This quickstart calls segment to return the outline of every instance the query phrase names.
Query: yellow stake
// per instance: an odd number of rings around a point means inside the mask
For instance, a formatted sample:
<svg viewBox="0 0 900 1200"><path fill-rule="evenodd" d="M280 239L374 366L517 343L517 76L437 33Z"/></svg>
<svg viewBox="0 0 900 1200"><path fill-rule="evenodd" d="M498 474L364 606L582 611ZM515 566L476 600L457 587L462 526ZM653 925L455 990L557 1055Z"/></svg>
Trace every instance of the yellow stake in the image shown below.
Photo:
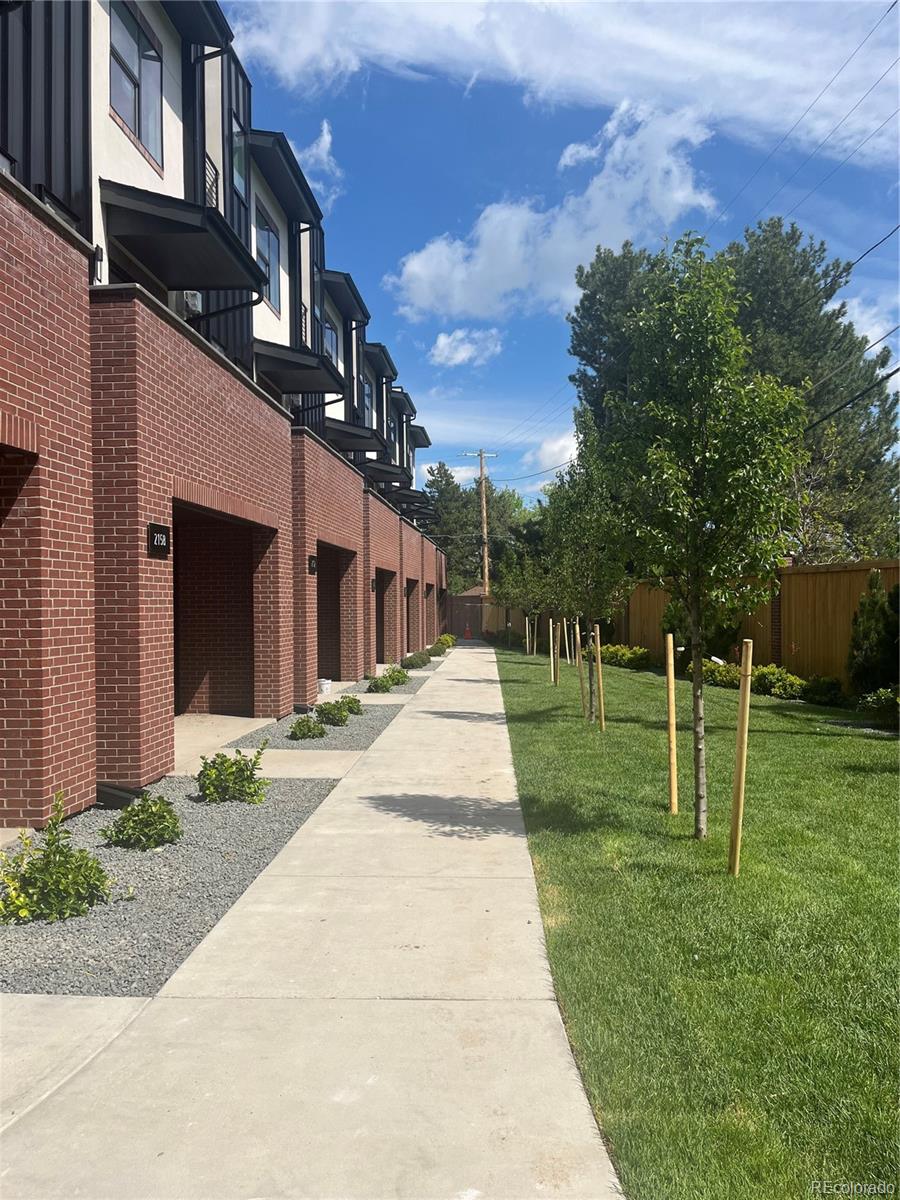
<svg viewBox="0 0 900 1200"><path fill-rule="evenodd" d="M600 631L599 623L594 624L594 638L596 669L596 677L598 696L598 723L600 731L605 731L605 709L602 674Z"/></svg>
<svg viewBox="0 0 900 1200"><path fill-rule="evenodd" d="M582 648L580 629L580 618L576 617L575 622L575 638L576 656L579 678L583 716L587 718L587 704L586 700Z"/></svg>
<svg viewBox="0 0 900 1200"><path fill-rule="evenodd" d="M558 686L560 682L560 656L561 634L562 631L560 622L557 622L555 629L555 645L554 650L555 672L555 685Z"/></svg>
<svg viewBox="0 0 900 1200"><path fill-rule="evenodd" d="M728 873L736 877L739 872L745 785L748 733L753 644L752 639L744 639L742 644L736 754L728 866Z"/></svg>
<svg viewBox="0 0 900 1200"><path fill-rule="evenodd" d="M550 678L552 684L555 678L553 655L554 620L548 617L548 646L550 666Z"/></svg>
<svg viewBox="0 0 900 1200"><path fill-rule="evenodd" d="M668 724L669 803L670 814L678 815L678 805L677 752L674 653L674 641L672 633L668 633L665 638Z"/></svg>

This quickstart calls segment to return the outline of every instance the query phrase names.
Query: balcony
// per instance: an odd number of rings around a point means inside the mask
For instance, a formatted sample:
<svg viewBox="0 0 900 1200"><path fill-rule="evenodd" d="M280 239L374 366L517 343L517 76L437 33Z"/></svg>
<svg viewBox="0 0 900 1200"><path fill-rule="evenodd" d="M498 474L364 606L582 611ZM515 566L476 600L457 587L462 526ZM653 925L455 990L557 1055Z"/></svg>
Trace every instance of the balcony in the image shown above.
<svg viewBox="0 0 900 1200"><path fill-rule="evenodd" d="M205 204L211 208L218 209L219 193L219 172L217 167L207 153L205 160Z"/></svg>

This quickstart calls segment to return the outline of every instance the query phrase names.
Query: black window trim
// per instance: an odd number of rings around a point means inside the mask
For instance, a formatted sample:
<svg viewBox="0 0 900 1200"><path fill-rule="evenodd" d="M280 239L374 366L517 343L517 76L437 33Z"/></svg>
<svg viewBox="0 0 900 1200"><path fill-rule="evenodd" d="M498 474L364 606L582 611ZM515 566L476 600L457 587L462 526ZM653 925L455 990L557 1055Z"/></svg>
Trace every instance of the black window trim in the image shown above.
<svg viewBox="0 0 900 1200"><path fill-rule="evenodd" d="M110 106L127 127L153 161L164 171L164 99L163 95L164 75L164 59L162 42L149 25L133 0L111 0L109 11L110 30L109 34L110 68L114 57L119 67L131 80L136 90L136 111L138 130L132 130L126 118L115 109L112 100L112 78L110 70ZM120 5L132 18L159 58L160 66L159 118L160 138L159 159L141 137L141 81L122 58L112 41L112 11L115 4ZM140 44L138 50L140 60Z"/></svg>
<svg viewBox="0 0 900 1200"><path fill-rule="evenodd" d="M268 278L264 291L264 297L270 308L280 317L281 313L281 285L280 278L281 256L281 239L277 224L272 218L265 206L257 197L255 202L256 214L256 261L262 265L261 258L263 259ZM261 256L259 240L260 224L261 217L270 235L274 236L277 248L277 258L276 269L278 273L278 305L274 303L271 298L272 264L266 255Z"/></svg>

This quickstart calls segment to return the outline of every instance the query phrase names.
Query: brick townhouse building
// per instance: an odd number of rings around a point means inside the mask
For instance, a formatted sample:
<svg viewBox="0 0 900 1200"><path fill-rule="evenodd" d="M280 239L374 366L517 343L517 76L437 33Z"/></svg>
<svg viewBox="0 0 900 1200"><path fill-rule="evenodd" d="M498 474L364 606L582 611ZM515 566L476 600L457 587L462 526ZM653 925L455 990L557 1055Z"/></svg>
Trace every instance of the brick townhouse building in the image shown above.
<svg viewBox="0 0 900 1200"><path fill-rule="evenodd" d="M323 215L283 133L253 128L250 82L232 48L232 33L218 5L200 0L11 1L0 9L0 825L42 824L59 789L70 813L93 803L99 789L134 791L173 770L176 716L190 712L279 717L314 701L319 677L354 679L433 640L442 627L446 572L443 556L417 526L428 500L415 486L415 451L430 444L387 347L365 337L371 316L350 274L326 266Z"/></svg>

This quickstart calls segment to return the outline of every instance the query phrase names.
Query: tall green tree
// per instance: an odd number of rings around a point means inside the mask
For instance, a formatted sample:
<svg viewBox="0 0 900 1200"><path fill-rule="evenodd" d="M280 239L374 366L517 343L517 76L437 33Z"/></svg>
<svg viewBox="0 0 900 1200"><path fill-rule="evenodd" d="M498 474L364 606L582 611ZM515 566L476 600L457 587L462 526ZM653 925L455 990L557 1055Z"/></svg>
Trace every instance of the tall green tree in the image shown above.
<svg viewBox="0 0 900 1200"><path fill-rule="evenodd" d="M666 588L684 606L691 624L695 815L695 836L704 838L708 829L702 663L708 627L734 611L750 611L761 599L787 549L798 516L791 482L802 461L802 406L793 390L750 370L748 344L737 324L739 303L732 269L724 258L707 259L700 239L684 236L669 252L656 256L646 286L643 307L626 322L631 348L627 387L605 397L601 465L610 495L615 497L624 544L638 571Z"/></svg>
<svg viewBox="0 0 900 1200"><path fill-rule="evenodd" d="M806 424L810 424L877 380L891 353L885 346L866 356L867 338L848 321L846 304L838 301L839 292L852 280L848 262L829 258L826 244L806 236L798 226L773 217L745 230L744 237L721 252L722 259L734 270L734 286L740 302L736 322L748 340L748 368L798 389L806 409ZM824 562L897 554L897 473L895 428L898 396L886 384L808 433L809 455L793 482L800 518L790 550L800 562ZM653 255L626 242L619 253L600 247L592 263L576 272L582 296L571 316L571 352L580 364L572 376L580 398L603 423L605 396L627 387L632 351L628 317L642 306L654 262Z"/></svg>
<svg viewBox="0 0 900 1200"><path fill-rule="evenodd" d="M482 535L479 485L477 481L468 486L461 486L444 460L428 468L423 490L430 496L435 516L422 520L422 529L447 553L448 569L448 587L451 593L459 593L477 585L482 580ZM520 494L509 488L498 489L488 478L486 489L488 513L489 557L495 562L506 541L525 517L526 510Z"/></svg>

